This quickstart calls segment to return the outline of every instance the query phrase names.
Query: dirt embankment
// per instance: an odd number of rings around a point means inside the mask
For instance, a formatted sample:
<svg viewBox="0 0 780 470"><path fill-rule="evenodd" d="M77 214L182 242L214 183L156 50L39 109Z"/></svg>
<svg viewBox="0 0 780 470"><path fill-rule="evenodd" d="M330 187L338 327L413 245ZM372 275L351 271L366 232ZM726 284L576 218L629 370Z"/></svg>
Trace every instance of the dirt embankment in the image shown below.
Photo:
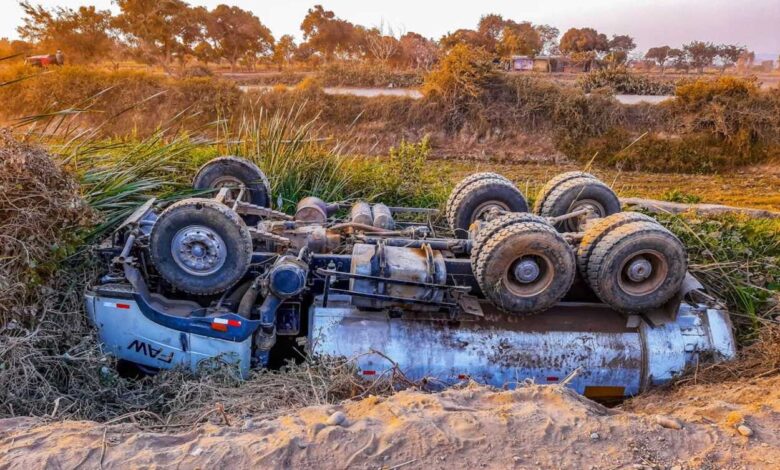
<svg viewBox="0 0 780 470"><path fill-rule="evenodd" d="M336 406L309 407L274 420L260 421L230 417L230 426L216 413L201 427L166 433L140 431L131 424L105 426L89 422L48 423L30 418L0 420L0 468L285 468L557 468L600 469L777 468L780 463L780 377L711 386L694 386L664 394L656 394L628 402L620 409L607 409L558 386L527 385L513 391L497 391L474 385L437 394L402 392L388 398L370 397Z"/></svg>

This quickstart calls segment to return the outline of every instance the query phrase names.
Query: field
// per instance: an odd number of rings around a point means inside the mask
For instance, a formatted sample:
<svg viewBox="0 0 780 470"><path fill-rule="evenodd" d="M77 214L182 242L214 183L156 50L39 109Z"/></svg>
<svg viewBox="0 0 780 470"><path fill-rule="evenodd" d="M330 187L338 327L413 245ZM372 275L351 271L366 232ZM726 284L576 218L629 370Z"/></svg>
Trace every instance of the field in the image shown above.
<svg viewBox="0 0 780 470"><path fill-rule="evenodd" d="M386 468L490 465L497 467L762 468L780 463L777 438L780 292L780 219L731 214L657 214L658 219L686 242L691 271L732 310L740 351L739 361L723 366L700 365L670 387L607 409L558 387L522 384L514 391L491 390L473 383L432 395L419 383L398 394L398 382L372 385L357 379L348 363L308 361L238 380L227 370L195 376L181 369L138 380L118 374L113 360L104 354L85 318L80 296L95 272L93 246L148 196L171 200L186 196L196 168L215 156L229 154L251 159L267 172L280 209L290 211L302 196L317 195L329 201L380 200L391 204L442 208L452 186L473 171L494 171L509 177L532 202L545 181L562 171L588 170L613 187L621 197L639 197L689 204L710 203L780 212L780 122L778 90L756 87L752 81L728 76L692 82L671 105L623 106L605 92L586 94L566 77L479 76L466 89L459 86L464 59L425 79L401 73L391 81L423 84L423 99L324 96L322 85L387 86L387 76L362 75L340 83L338 69L323 74L173 78L142 71L108 71L71 67L0 87L1 117L10 128L0 138L0 276L0 454L17 466L103 467L142 466L321 466L325 463ZM283 85L261 93L242 93L233 79L266 85ZM2 84L25 75L27 68L0 69ZM682 430L665 427L669 415L682 422ZM753 436L743 435L738 426L749 426Z"/></svg>

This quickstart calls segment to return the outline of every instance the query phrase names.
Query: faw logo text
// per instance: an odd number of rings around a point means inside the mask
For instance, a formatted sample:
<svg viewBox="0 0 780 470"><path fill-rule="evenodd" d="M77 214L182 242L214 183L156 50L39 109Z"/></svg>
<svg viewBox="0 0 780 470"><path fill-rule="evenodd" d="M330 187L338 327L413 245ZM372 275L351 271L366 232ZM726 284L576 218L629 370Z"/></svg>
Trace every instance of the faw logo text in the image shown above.
<svg viewBox="0 0 780 470"><path fill-rule="evenodd" d="M155 348L152 344L137 340L133 340L128 346L127 349L142 353L144 355L168 364L172 361L174 353L172 351L167 355L161 355L163 348Z"/></svg>

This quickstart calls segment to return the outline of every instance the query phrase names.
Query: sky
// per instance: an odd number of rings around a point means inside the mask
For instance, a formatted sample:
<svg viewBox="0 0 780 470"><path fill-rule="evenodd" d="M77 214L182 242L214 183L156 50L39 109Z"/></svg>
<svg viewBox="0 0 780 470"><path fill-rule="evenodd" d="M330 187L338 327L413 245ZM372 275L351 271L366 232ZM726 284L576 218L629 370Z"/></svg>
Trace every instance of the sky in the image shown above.
<svg viewBox="0 0 780 470"><path fill-rule="evenodd" d="M212 7L221 3L234 4L254 12L277 38L283 34L292 34L300 39L300 22L312 5L319 3L340 17L365 26L392 25L396 31L412 31L437 39L446 33L461 28L474 28L480 16L490 13L497 13L514 20L550 24L559 28L562 32L571 27L591 26L608 35L626 33L635 37L639 52L657 45L679 46L692 40L697 40L744 45L759 54L775 58L780 54L780 0L484 0L480 1L462 0L253 0L189 0L190 4ZM17 38L15 29L21 23L21 11L16 0L0 0L2 11L0 18L0 37ZM113 7L110 0L31 0L46 7L75 7L90 3L102 9Z"/></svg>

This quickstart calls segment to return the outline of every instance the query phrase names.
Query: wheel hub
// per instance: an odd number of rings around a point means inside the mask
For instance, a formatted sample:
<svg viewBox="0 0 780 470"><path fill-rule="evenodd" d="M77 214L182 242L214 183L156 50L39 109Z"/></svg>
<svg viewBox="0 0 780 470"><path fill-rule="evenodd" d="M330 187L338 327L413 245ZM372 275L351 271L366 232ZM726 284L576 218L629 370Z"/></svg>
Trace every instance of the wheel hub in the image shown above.
<svg viewBox="0 0 780 470"><path fill-rule="evenodd" d="M569 212L574 212L579 210L586 209L590 211L589 213L570 220L566 222L567 227L572 231L579 231L582 226L589 220L599 218L605 217L606 213L606 210L602 204L594 200L588 199L583 199L574 202L570 207Z"/></svg>
<svg viewBox="0 0 780 470"><path fill-rule="evenodd" d="M629 279L634 282L642 282L649 278L652 273L652 263L643 257L638 257L630 262L626 269L626 274Z"/></svg>
<svg viewBox="0 0 780 470"><path fill-rule="evenodd" d="M524 259L517 263L514 269L514 277L520 282L525 284L534 282L539 276L541 271L537 262L532 259Z"/></svg>
<svg viewBox="0 0 780 470"><path fill-rule="evenodd" d="M204 226L188 226L177 232L172 241L171 250L173 258L177 265L186 272L198 276L205 276L215 273L224 265L227 255L225 245L221 237L213 230Z"/></svg>
<svg viewBox="0 0 780 470"><path fill-rule="evenodd" d="M217 189L228 188L230 197L235 199L238 195L240 190L239 188L243 185L242 181L235 177L226 175L216 178L211 185L211 189ZM242 202L249 202L249 198L248 191L245 191L242 197Z"/></svg>
<svg viewBox="0 0 780 470"><path fill-rule="evenodd" d="M478 220L483 220L488 213L495 212L501 213L499 212L509 211L509 207L505 204L499 201L489 201L480 205L474 210L471 222L472 223Z"/></svg>

